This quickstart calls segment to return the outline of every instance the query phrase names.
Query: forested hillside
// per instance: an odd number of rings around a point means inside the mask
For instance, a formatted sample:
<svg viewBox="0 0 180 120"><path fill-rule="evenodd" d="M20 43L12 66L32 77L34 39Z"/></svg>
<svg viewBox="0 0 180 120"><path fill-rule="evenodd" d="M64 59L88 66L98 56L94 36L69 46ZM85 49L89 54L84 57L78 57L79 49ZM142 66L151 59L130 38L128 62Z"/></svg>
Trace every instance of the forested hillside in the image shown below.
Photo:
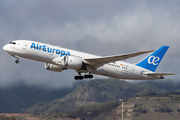
<svg viewBox="0 0 180 120"><path fill-rule="evenodd" d="M54 89L49 89L45 87L32 86L28 86L23 84L19 84L17 85L9 87L1 88L0 89L0 113L15 113L20 112L23 110L21 109L26 109L34 105L35 104L42 102L49 102L56 99L61 98L67 94L73 91L78 84L75 85L71 88Z"/></svg>
<svg viewBox="0 0 180 120"><path fill-rule="evenodd" d="M133 85L125 81L118 80L112 79L106 79L104 80L93 80L83 83L80 85L76 87L76 89L62 98L55 100L51 102L38 104L26 110L25 111L25 112L32 113L55 113L59 112L72 111L83 105L91 105L91 104L107 102L113 101L117 101L120 99L127 99L132 97L136 95L154 93L163 93L175 91L179 89L180 89L180 85L176 83L176 84L170 81L165 81L159 82L151 81L146 83L142 83L137 85Z"/></svg>
<svg viewBox="0 0 180 120"><path fill-rule="evenodd" d="M127 82L122 80L108 79L98 79L100 80L78 81L74 86L70 88L56 89L47 89L42 87L34 86L29 86L22 84L4 88L0 88L0 97L1 95L0 104L0 113L14 113L21 112L36 113L49 112L47 113L59 112L72 111L83 105L90 105L96 103L102 103L106 102L117 101L121 98L122 99L127 99L132 97L136 95L154 93L164 93L176 91L180 91L180 83L175 83L171 81L164 80L154 81L150 81L138 84L131 84Z"/></svg>

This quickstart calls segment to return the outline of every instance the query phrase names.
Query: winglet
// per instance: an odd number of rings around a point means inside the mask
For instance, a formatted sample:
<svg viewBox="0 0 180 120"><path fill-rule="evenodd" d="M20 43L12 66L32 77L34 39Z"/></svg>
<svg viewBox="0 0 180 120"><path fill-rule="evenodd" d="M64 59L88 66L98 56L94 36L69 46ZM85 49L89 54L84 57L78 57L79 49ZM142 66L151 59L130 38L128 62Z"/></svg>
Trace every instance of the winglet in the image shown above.
<svg viewBox="0 0 180 120"><path fill-rule="evenodd" d="M135 65L142 67L151 71L154 72L158 66L164 56L167 51L169 47L170 46L163 46L161 47L155 51L147 57Z"/></svg>

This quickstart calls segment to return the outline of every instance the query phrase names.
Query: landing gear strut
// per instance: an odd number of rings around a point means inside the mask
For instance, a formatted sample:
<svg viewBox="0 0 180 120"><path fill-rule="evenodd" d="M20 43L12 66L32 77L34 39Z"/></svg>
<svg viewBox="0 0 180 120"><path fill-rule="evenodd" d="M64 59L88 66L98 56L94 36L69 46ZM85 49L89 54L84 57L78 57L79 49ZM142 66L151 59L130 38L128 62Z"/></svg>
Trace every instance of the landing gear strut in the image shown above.
<svg viewBox="0 0 180 120"><path fill-rule="evenodd" d="M10 53L9 54L17 59L15 62L17 65L19 62L19 57Z"/></svg>

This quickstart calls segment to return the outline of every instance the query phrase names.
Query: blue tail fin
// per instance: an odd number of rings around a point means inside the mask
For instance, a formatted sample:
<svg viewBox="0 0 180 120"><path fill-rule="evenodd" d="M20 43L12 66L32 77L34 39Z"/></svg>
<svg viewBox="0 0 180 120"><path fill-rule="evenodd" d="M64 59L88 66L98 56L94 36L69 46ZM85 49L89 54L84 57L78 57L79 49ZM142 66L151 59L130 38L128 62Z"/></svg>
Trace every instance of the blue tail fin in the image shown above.
<svg viewBox="0 0 180 120"><path fill-rule="evenodd" d="M158 66L162 59L169 47L170 46L163 46L161 47L155 51L147 57L138 63L136 65L144 68L154 72Z"/></svg>

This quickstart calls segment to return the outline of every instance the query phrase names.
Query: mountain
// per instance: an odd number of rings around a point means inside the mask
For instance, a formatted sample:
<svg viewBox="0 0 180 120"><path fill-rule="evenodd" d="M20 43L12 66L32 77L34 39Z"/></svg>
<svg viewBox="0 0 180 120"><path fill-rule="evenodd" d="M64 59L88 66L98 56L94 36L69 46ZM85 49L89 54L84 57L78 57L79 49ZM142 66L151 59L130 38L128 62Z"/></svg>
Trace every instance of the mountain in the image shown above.
<svg viewBox="0 0 180 120"><path fill-rule="evenodd" d="M154 93L152 92L157 93L163 93L172 92L176 91L180 89L180 83L178 82L174 82L171 80L156 80L158 81L154 80L156 81L147 81L143 83L139 84L137 84L137 88L138 87L143 89L146 90L141 93L144 94L146 93L144 92L147 91L147 95L149 93Z"/></svg>
<svg viewBox="0 0 180 120"><path fill-rule="evenodd" d="M128 98L133 96L137 94L138 90L139 89L136 89L134 85L129 84L128 82L112 79L106 79L104 80L93 80L83 83L80 85L76 87L76 89L62 98L58 99L48 103L38 104L26 110L25 112L31 113L35 113L40 112L40 113L45 112L50 113L59 112L70 111L74 110L78 107L82 105L86 105L95 103L106 102L116 100L116 101L120 98Z"/></svg>
<svg viewBox="0 0 180 120"><path fill-rule="evenodd" d="M164 93L174 91L180 89L179 83L177 84L172 83L174 82L168 81L163 81L159 82L151 81L144 83L139 84L137 85L133 85L125 81L118 80L114 79L108 79L102 80L98 79L100 80L91 80L80 85L76 87L76 89L62 98L49 102L39 104L35 105L24 111L24 112L33 113L53 113L69 111L73 111L77 109L79 107L83 105L91 105L91 104L107 102L113 101L117 101L120 99L127 99L136 95L154 93Z"/></svg>
<svg viewBox="0 0 180 120"><path fill-rule="evenodd" d="M175 120L179 120L180 118L180 110L179 106L180 102L180 92L172 92L174 93L162 94L157 94L155 93L146 95L142 95L131 98L123 102L123 118L129 120L133 119L134 120L171 120L171 119ZM92 120L100 120L98 119L105 120L118 120L122 118L122 104L116 108L111 111L106 112L102 113L97 117Z"/></svg>
<svg viewBox="0 0 180 120"><path fill-rule="evenodd" d="M31 86L26 85L22 83L19 83L13 86L7 87L1 87L0 90L0 113L15 113L19 112L23 109L26 109L30 107L34 104L36 104L42 102L49 102L53 100L58 99L63 97L67 94L71 92L75 89L78 84L77 84L70 88L65 88L53 90L54 89L49 89L45 87Z"/></svg>
<svg viewBox="0 0 180 120"><path fill-rule="evenodd" d="M106 102L117 101L121 98L122 99L127 99L137 95L153 93L164 93L176 91L180 91L180 83L175 83L171 81L166 80L152 81L148 81L138 84L131 84L125 81L112 79L99 79L95 80L81 81L76 81L76 83L73 87L69 88L53 89L49 89L45 87L33 86L29 86L22 83L19 83L13 86L9 87L0 88L0 97L1 95L0 104L0 113L17 113L21 112L36 113L49 112L47 113L58 112L73 111L80 106L85 105L90 105L94 103L102 103Z"/></svg>
<svg viewBox="0 0 180 120"><path fill-rule="evenodd" d="M16 114L8 113L4 114L4 113L0 114L0 119L5 120L5 119L14 120L20 120L18 119L25 120L39 119L48 120L56 119L65 120L87 120L85 119L92 120L118 120L122 119L122 110L123 112L123 118L127 120L157 120L155 119L161 120L165 120L165 119L169 120L173 119L174 120L179 120L180 118L180 110L179 106L180 102L180 92L175 92L171 93L167 93L165 94L159 93L161 94L153 93L144 95L140 95L130 98L127 100L123 101L123 103L120 101L116 101L101 103L97 103L90 105L85 105L78 107L75 111L58 113L54 113L48 114L50 113L30 114L24 114L20 113ZM122 109L123 106L123 111Z"/></svg>

